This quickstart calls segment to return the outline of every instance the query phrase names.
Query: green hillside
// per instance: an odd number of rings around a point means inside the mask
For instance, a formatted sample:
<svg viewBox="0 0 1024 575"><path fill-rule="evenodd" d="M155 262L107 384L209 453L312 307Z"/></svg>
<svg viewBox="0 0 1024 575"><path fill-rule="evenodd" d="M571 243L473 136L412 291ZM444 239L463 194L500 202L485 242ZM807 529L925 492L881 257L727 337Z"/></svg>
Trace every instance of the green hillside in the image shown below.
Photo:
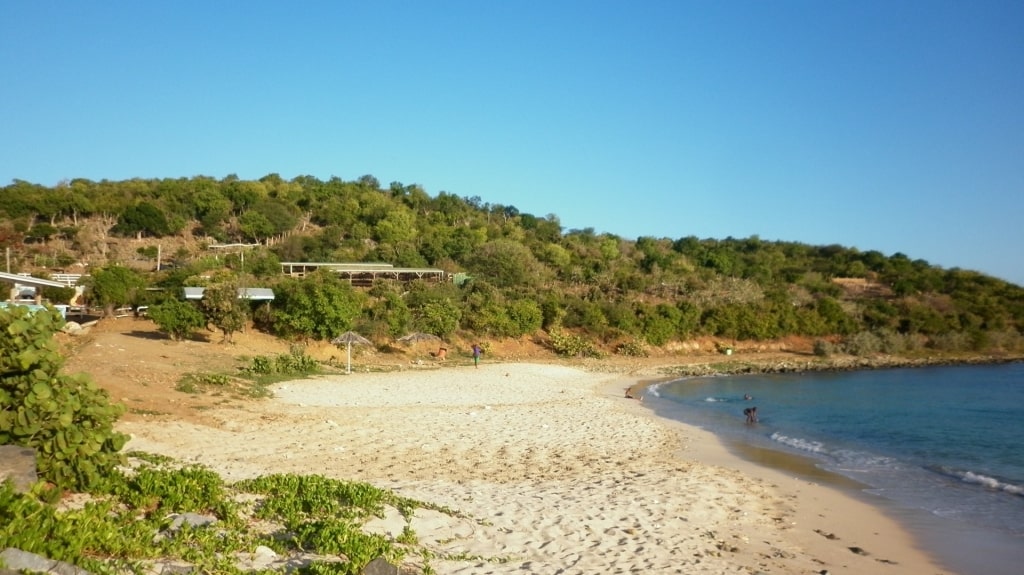
<svg viewBox="0 0 1024 575"><path fill-rule="evenodd" d="M563 354L622 353L640 355L651 349L711 336L725 342L764 341L796 336L817 341L817 352L914 354L927 352L1018 353L1024 350L1024 288L971 270L944 269L902 254L750 238L698 238L688 234L683 222L676 238L624 238L590 229L564 230L557 216L522 213L514 207L393 182L386 188L370 175L351 181L303 176L286 181L273 173L258 180L192 178L113 181L71 180L50 188L18 180L0 189L0 246L8 250L10 271L44 276L55 272L90 273L89 303L110 308L125 305L180 306L181 286L206 286L208 291L198 310L228 327L250 317L259 328L289 339L329 339L348 330L383 339L419 330L441 336L518 337L544 333ZM446 280L377 279L370 287L357 287L334 272L320 271L300 279L283 275L280 262L375 262L402 268L443 269ZM274 289L274 305L235 301L230 295L245 285ZM186 338L192 327L184 326L177 334Z"/></svg>

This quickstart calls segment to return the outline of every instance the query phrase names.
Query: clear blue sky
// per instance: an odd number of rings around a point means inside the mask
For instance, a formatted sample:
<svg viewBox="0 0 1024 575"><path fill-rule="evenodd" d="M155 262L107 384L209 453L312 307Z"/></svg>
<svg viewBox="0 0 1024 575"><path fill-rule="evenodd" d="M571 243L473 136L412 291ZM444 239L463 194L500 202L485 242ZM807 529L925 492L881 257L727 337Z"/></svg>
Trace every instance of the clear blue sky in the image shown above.
<svg viewBox="0 0 1024 575"><path fill-rule="evenodd" d="M384 183L419 184L432 196L442 191L506 205L540 216L556 214L566 229L590 228L626 237L749 237L901 253L942 266L977 270L1024 285L1024 2L1019 0L697 1L674 0L366 1L281 2L7 1L0 4L0 183L16 178L51 186L67 178L111 179L208 176L253 179L272 173L352 180L369 173Z"/></svg>

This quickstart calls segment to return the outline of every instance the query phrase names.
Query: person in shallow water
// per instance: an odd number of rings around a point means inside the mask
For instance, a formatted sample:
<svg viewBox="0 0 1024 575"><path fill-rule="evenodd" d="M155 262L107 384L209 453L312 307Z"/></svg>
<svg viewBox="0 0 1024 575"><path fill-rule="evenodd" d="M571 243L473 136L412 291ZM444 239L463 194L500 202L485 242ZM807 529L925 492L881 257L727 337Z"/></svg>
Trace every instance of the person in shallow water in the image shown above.
<svg viewBox="0 0 1024 575"><path fill-rule="evenodd" d="M758 421L757 410L757 406L745 408L743 412L746 417L746 423L755 423Z"/></svg>

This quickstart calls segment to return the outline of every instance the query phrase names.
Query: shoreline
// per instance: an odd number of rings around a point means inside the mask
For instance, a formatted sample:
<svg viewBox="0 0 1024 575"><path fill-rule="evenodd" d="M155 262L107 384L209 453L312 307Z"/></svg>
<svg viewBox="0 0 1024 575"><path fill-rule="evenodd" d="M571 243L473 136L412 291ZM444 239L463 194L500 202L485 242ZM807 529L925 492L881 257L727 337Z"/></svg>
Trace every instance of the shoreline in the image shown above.
<svg viewBox="0 0 1024 575"><path fill-rule="evenodd" d="M862 371L886 369L918 368L952 366L992 365L1024 362L1024 356L954 356L949 357L935 356L916 358L885 355L887 356L863 357L810 358L804 361L796 361L791 358L765 358L732 356L719 362L689 363L683 364L665 364L661 369L664 375L659 380L698 376L789 373Z"/></svg>
<svg viewBox="0 0 1024 575"><path fill-rule="evenodd" d="M230 481L272 473L310 473L371 483L410 497L458 509L477 521L428 513L413 519L412 529L436 557L464 557L460 561L439 559L429 565L438 573L605 572L709 573L947 573L911 539L908 532L878 509L832 488L740 459L708 432L656 416L639 401L623 398L624 388L672 376L640 377L553 364L507 363L333 376L288 382L274 387L274 399L210 411L211 427L178 421L131 421L118 425L133 437L127 448L169 455L184 462L204 464ZM405 523L390 514L367 527L397 536Z"/></svg>
<svg viewBox="0 0 1024 575"><path fill-rule="evenodd" d="M796 473L806 479L833 487L858 500L878 509L901 525L915 543L935 562L951 573L1014 573L1022 558L1019 536L1002 532L998 528L978 527L952 520L941 514L935 514L899 498L884 494L885 489L878 489L837 472L820 468L821 461L811 455L803 455L780 448L748 442L745 436L738 434L734 436L724 432L720 436L711 431L732 455L756 466L765 466L786 473ZM876 369L909 369L921 367L948 367L989 365L993 366L1021 362L1016 359L1002 361L936 362L925 365L904 365L880 366ZM635 394L642 396L650 386L665 382L702 378L698 375L662 378L656 381L643 382L631 390ZM652 405L651 412L657 417L661 417ZM977 554L983 548L985 553Z"/></svg>
<svg viewBox="0 0 1024 575"><path fill-rule="evenodd" d="M845 476L819 468L812 458L735 442L730 443L711 432L686 423L660 416L642 403L643 392L651 386L683 377L698 377L706 373L687 376L669 376L632 382L626 389L626 395L650 417L689 436L690 440L679 455L706 464L736 470L749 477L767 482L783 496L794 502L793 540L823 557L825 552L837 562L843 562L843 554L822 545L820 539L838 543L845 540L864 543L846 547L847 552L861 554L850 549L859 549L867 556L877 556L878 565L866 572L887 573L884 564L892 568L892 573L913 573L950 574L956 573L940 562L940 558L923 547L923 543L900 520L891 505L862 491L867 486ZM832 565L821 572L844 573L846 568ZM738 375L751 372L742 371L723 375ZM829 561L819 559L823 565Z"/></svg>
<svg viewBox="0 0 1024 575"><path fill-rule="evenodd" d="M791 358L767 358L730 356L718 362L667 363L644 369L627 371L634 380L624 388L624 398L642 400L646 388L657 384L685 378L769 374L788 374L863 371L893 369L915 369L932 367L994 365L1024 362L1024 356L1011 355L999 357L989 356L969 356L912 358L897 356L879 356L868 358L850 357L809 359L805 361L795 361ZM594 364L582 363L580 369L601 373L606 370L594 370Z"/></svg>

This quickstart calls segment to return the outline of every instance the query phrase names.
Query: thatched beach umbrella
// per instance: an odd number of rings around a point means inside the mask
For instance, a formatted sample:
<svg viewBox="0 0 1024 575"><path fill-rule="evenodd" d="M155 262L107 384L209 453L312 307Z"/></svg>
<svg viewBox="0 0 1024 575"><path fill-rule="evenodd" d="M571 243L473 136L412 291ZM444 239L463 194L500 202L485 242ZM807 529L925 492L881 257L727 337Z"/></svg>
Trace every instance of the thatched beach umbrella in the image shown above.
<svg viewBox="0 0 1024 575"><path fill-rule="evenodd" d="M347 350L347 368L346 373L351 373L351 348L352 344L367 345L372 345L372 342L364 337L353 331L348 331L331 340L331 344L339 345L343 343L346 344Z"/></svg>

